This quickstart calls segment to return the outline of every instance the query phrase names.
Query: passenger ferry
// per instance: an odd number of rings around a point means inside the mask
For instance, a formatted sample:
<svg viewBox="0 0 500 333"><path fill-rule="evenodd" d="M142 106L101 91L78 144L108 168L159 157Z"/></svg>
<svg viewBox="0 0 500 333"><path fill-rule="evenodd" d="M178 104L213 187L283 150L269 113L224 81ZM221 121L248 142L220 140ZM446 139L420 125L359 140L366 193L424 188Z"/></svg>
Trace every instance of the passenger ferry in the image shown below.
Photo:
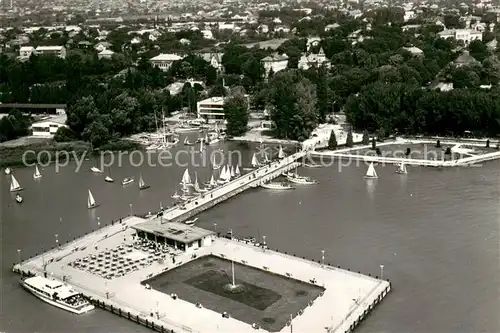
<svg viewBox="0 0 500 333"><path fill-rule="evenodd" d="M82 314L94 309L94 307L82 294L75 291L68 286L58 281L49 279L41 276L36 276L24 279L20 281L22 286L43 301L52 305L76 314Z"/></svg>

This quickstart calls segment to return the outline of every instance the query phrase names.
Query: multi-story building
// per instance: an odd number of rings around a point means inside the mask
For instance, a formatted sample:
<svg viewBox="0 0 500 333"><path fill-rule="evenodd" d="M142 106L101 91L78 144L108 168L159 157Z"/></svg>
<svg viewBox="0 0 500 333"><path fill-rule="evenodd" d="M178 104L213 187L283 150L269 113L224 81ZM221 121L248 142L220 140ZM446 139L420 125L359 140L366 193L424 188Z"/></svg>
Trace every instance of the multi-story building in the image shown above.
<svg viewBox="0 0 500 333"><path fill-rule="evenodd" d="M54 55L63 58L67 57L66 56L66 50L64 46L39 46L35 48L31 46L24 46L20 48L19 55L22 58L28 58L32 55L30 54L43 55Z"/></svg>
<svg viewBox="0 0 500 333"><path fill-rule="evenodd" d="M174 61L182 60L183 58L180 56L176 54L161 54L157 56L150 59L150 61L154 67L157 67L163 71L167 71L171 66Z"/></svg>
<svg viewBox="0 0 500 333"><path fill-rule="evenodd" d="M264 67L266 73L266 77L268 75L271 69L272 69L274 73L286 69L288 64L288 60L289 60L288 56L284 54L284 55L273 54L262 59L261 61Z"/></svg>
<svg viewBox="0 0 500 333"><path fill-rule="evenodd" d="M224 97L213 97L197 102L197 114L198 118L204 118L209 120L224 119L225 116L224 111Z"/></svg>
<svg viewBox="0 0 500 333"><path fill-rule="evenodd" d="M475 40L482 40L483 34L482 32L472 29L452 29L450 30L444 30L438 33L439 37L443 38L444 39L452 38L458 41L463 41L465 45L467 45L471 42Z"/></svg>

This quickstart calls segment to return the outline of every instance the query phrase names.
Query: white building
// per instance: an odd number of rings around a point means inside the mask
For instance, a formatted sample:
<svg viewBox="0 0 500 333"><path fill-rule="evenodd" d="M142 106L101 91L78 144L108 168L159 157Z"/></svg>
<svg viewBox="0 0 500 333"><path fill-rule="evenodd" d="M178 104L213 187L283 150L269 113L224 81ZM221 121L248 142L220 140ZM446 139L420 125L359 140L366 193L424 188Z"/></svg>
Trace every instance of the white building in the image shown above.
<svg viewBox="0 0 500 333"><path fill-rule="evenodd" d="M35 51L36 51L36 54L41 55L54 55L63 58L67 57L66 56L66 50L64 46L38 46Z"/></svg>
<svg viewBox="0 0 500 333"><path fill-rule="evenodd" d="M105 49L98 53L98 58L101 59L111 59L114 53L112 50Z"/></svg>
<svg viewBox="0 0 500 333"><path fill-rule="evenodd" d="M30 54L43 55L54 55L63 58L67 57L66 56L66 50L64 46L39 46L35 48L31 46L24 46L22 47L21 47L19 52L21 53L18 55L22 58L28 58L32 55Z"/></svg>
<svg viewBox="0 0 500 333"><path fill-rule="evenodd" d="M439 37L445 39L452 38L458 41L463 41L465 45L467 45L471 42L475 40L482 40L483 34L482 32L471 29L453 29L449 30L444 30L438 33Z"/></svg>
<svg viewBox="0 0 500 333"><path fill-rule="evenodd" d="M22 58L28 58L35 52L35 48L31 46L21 46L19 52L19 56Z"/></svg>
<svg viewBox="0 0 500 333"><path fill-rule="evenodd" d="M300 59L299 58L298 68L305 70L312 67L318 67L322 65L329 67L330 65L322 48L321 47L318 53L319 54L316 54L310 53L306 55L302 55Z"/></svg>
<svg viewBox="0 0 500 333"><path fill-rule="evenodd" d="M157 67L164 71L167 71L171 66L174 61L182 60L183 59L181 56L174 54L161 54L157 56L150 59L150 61L154 67Z"/></svg>
<svg viewBox="0 0 500 333"><path fill-rule="evenodd" d="M197 102L197 114L198 118L217 119L224 119L225 114L224 113L224 97L212 97L207 99Z"/></svg>
<svg viewBox="0 0 500 333"><path fill-rule="evenodd" d="M67 127L66 122L67 117L65 114L61 114L61 115L53 117L48 117L47 119L37 122L33 123L31 127L32 135L37 137L52 138L60 127Z"/></svg>
<svg viewBox="0 0 500 333"><path fill-rule="evenodd" d="M266 77L268 75L271 69L272 69L274 73L286 69L288 64L288 59L289 59L287 55L283 55L273 54L262 59L261 61L264 67L266 73Z"/></svg>

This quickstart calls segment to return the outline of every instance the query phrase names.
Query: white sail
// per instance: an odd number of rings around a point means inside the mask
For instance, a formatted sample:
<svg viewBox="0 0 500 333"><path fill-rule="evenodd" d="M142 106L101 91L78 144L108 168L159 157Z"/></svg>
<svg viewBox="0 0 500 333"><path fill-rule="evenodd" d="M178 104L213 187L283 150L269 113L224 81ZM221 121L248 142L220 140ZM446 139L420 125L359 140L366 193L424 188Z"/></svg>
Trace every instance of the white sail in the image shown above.
<svg viewBox="0 0 500 333"><path fill-rule="evenodd" d="M192 184L192 183L189 173L188 169L186 169L183 175L181 183L185 185L189 185Z"/></svg>
<svg viewBox="0 0 500 333"><path fill-rule="evenodd" d="M142 177L142 175L141 173L139 180L139 184L138 184L141 189L146 187L147 186Z"/></svg>
<svg viewBox="0 0 500 333"><path fill-rule="evenodd" d="M255 152L252 157L252 159L251 164L253 168L254 166L254 168L259 166L260 165L257 158Z"/></svg>
<svg viewBox="0 0 500 333"><path fill-rule="evenodd" d="M406 165L403 163L402 162L399 166L398 171L398 173L406 174L407 172Z"/></svg>
<svg viewBox="0 0 500 333"><path fill-rule="evenodd" d="M220 174L219 178L222 180L225 180L226 174L226 166L223 166L221 171Z"/></svg>
<svg viewBox="0 0 500 333"><path fill-rule="evenodd" d="M90 190L88 190L88 208L92 208L96 206L96 202Z"/></svg>
<svg viewBox="0 0 500 333"><path fill-rule="evenodd" d="M33 177L36 179L43 177L42 176L39 170L37 165L35 165L35 171Z"/></svg>
<svg viewBox="0 0 500 333"><path fill-rule="evenodd" d="M378 176L375 170L373 162L369 164L369 166L365 177L370 178L378 178Z"/></svg>
<svg viewBox="0 0 500 333"><path fill-rule="evenodd" d="M203 152L203 144L204 144L203 140L200 140L200 153Z"/></svg>
<svg viewBox="0 0 500 333"><path fill-rule="evenodd" d="M278 158L281 159L285 157L285 154L281 145L279 147Z"/></svg>
<svg viewBox="0 0 500 333"><path fill-rule="evenodd" d="M230 177L233 178L235 177L235 174L234 167L230 167Z"/></svg>
<svg viewBox="0 0 500 333"><path fill-rule="evenodd" d="M11 175L11 181L10 190L11 192L18 191L22 189L19 183L15 177L13 176L15 175Z"/></svg>
<svg viewBox="0 0 500 333"><path fill-rule="evenodd" d="M210 186L214 187L217 185L217 181L216 183L213 173L210 180Z"/></svg>
<svg viewBox="0 0 500 333"><path fill-rule="evenodd" d="M200 191L200 189L198 181L197 172L195 172L195 179L194 186L194 190L198 192Z"/></svg>
<svg viewBox="0 0 500 333"><path fill-rule="evenodd" d="M241 175L241 173L238 165L236 165L235 172L235 174L237 177Z"/></svg>

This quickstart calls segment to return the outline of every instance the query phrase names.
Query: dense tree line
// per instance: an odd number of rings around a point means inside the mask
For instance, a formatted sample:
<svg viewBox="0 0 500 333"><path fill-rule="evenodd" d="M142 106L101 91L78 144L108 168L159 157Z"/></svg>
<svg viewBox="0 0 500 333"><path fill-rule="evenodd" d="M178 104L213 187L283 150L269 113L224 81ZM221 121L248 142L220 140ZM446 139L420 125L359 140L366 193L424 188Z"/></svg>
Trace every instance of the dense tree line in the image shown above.
<svg viewBox="0 0 500 333"><path fill-rule="evenodd" d="M0 119L0 142L15 139L21 136L29 135L29 128L31 124L31 120L28 116L24 116L19 110L13 110L7 115L6 115Z"/></svg>

